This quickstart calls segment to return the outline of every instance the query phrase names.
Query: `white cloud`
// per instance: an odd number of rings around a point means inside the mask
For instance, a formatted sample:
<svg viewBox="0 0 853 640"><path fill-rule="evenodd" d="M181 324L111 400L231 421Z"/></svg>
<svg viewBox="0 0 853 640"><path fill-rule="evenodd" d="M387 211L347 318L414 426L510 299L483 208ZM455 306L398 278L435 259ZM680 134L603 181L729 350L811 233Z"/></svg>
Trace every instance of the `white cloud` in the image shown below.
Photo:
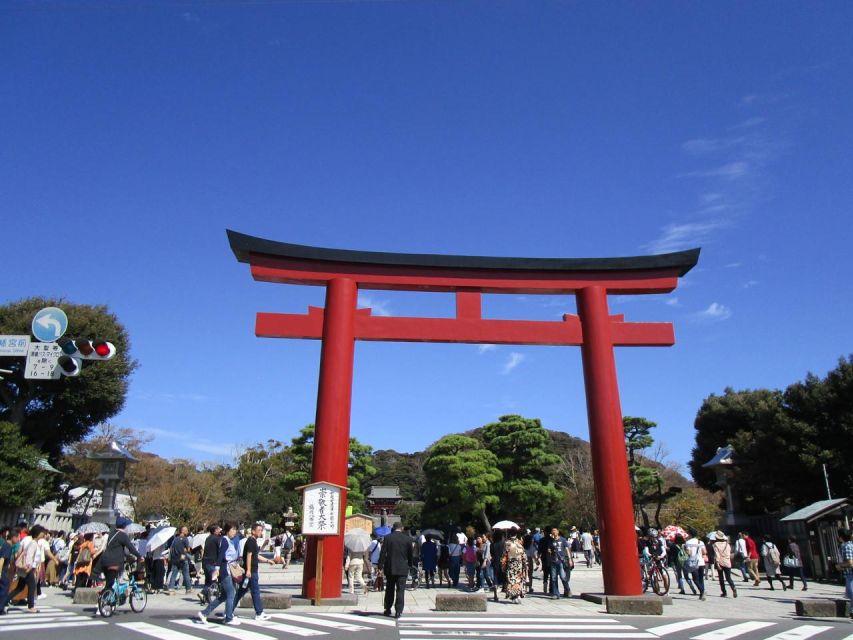
<svg viewBox="0 0 853 640"><path fill-rule="evenodd" d="M136 391L131 394L137 398L149 401L157 401L174 402L179 401L199 402L206 402L210 398L204 394L192 393L178 393L158 392Z"/></svg>
<svg viewBox="0 0 853 640"><path fill-rule="evenodd" d="M483 354L494 350L498 347L494 344L478 344L478 354Z"/></svg>
<svg viewBox="0 0 853 640"><path fill-rule="evenodd" d="M235 443L216 443L206 438L200 437L188 431L173 431L152 427L146 427L139 430L143 433L152 435L156 438L175 441L185 448L193 451L197 451L221 457L233 457L238 448Z"/></svg>
<svg viewBox="0 0 853 640"><path fill-rule="evenodd" d="M760 281L754 280L748 280L743 286L745 289L753 287L758 285Z"/></svg>
<svg viewBox="0 0 853 640"><path fill-rule="evenodd" d="M680 306L678 297L670 297L665 300L665 304L671 306Z"/></svg>
<svg viewBox="0 0 853 640"><path fill-rule="evenodd" d="M737 160L711 169L690 172L682 175L688 177L719 177L731 180L740 179L750 174L751 170L750 164L742 160Z"/></svg>
<svg viewBox="0 0 853 640"><path fill-rule="evenodd" d="M388 301L375 299L363 293L359 293L357 301L358 308L370 308L373 315L378 316L393 316Z"/></svg>
<svg viewBox="0 0 853 640"><path fill-rule="evenodd" d="M645 249L655 253L665 253L694 247L703 243L711 233L729 225L724 221L709 221L678 224L670 224L663 227L661 236L657 239L644 245Z"/></svg>
<svg viewBox="0 0 853 640"><path fill-rule="evenodd" d="M522 362L525 358L524 354L516 352L510 352L508 359L504 364L501 373L505 375L508 374Z"/></svg>
<svg viewBox="0 0 853 640"><path fill-rule="evenodd" d="M729 263L724 266L727 268L738 268L742 266L742 262L732 262L734 263Z"/></svg>
<svg viewBox="0 0 853 640"><path fill-rule="evenodd" d="M708 308L695 314L695 318L698 320L709 321L723 321L729 319L732 315L732 310L728 307L722 304L713 301Z"/></svg>
<svg viewBox="0 0 853 640"><path fill-rule="evenodd" d="M763 117L752 117L728 128L731 130L735 130L751 128L761 124L767 120Z"/></svg>
<svg viewBox="0 0 853 640"><path fill-rule="evenodd" d="M195 23L200 22L200 17L196 14L192 12L186 11L181 14L183 20L188 23Z"/></svg>
<svg viewBox="0 0 853 640"><path fill-rule="evenodd" d="M742 137L734 138L702 138L689 140L683 143L682 148L684 151L693 155L706 155L720 152L742 144L746 139Z"/></svg>

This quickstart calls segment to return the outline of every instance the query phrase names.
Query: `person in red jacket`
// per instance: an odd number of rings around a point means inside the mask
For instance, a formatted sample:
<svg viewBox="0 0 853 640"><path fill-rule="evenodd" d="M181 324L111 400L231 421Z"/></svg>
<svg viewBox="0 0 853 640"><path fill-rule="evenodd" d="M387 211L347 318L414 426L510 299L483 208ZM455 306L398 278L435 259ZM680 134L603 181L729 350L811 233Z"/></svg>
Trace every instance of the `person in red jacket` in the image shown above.
<svg viewBox="0 0 853 640"><path fill-rule="evenodd" d="M746 542L747 556L747 566L750 576L754 582L754 586L760 586L760 580L758 572L758 563L759 557L757 545L754 540L750 537L748 532L742 531L739 535Z"/></svg>

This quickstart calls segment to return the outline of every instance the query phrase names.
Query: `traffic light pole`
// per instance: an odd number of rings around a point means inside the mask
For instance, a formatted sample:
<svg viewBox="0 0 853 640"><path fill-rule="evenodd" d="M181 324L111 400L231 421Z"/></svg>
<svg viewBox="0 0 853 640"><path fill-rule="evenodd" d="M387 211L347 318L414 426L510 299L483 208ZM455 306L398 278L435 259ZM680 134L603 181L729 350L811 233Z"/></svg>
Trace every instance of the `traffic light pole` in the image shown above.
<svg viewBox="0 0 853 640"><path fill-rule="evenodd" d="M355 321L357 297L357 286L354 280L347 278L333 278L327 284L313 452L312 482L327 482L346 487L349 457L349 439L355 335ZM318 549L320 537L309 536L303 579L302 596L320 602L323 598L340 598L343 569L343 539L346 496L346 489L341 489L339 535L330 537L320 554ZM318 580L318 574L324 576Z"/></svg>

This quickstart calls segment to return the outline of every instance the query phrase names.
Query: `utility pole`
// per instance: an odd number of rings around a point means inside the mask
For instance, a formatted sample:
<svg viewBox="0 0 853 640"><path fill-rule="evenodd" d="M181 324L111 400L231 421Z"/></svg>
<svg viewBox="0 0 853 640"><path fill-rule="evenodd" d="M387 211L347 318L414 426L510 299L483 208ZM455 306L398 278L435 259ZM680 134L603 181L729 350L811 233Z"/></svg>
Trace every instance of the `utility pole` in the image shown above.
<svg viewBox="0 0 853 640"><path fill-rule="evenodd" d="M827 498L831 500L832 498L830 488L828 475L827 471L826 464L822 464L823 471L826 487L827 494Z"/></svg>

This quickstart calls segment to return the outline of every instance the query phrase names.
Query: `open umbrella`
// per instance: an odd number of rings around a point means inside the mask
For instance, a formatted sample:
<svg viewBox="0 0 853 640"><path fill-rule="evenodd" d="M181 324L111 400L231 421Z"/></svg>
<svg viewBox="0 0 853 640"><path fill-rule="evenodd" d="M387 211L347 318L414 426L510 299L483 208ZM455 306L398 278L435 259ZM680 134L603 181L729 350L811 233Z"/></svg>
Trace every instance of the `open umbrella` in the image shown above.
<svg viewBox="0 0 853 640"><path fill-rule="evenodd" d="M378 536L386 536L390 534L392 530L390 527L386 526L382 526L374 530L374 533Z"/></svg>
<svg viewBox="0 0 853 640"><path fill-rule="evenodd" d="M422 531L422 535L426 537L431 537L435 539L443 540L445 536L443 532L433 528L434 529L427 529Z"/></svg>
<svg viewBox="0 0 853 640"><path fill-rule="evenodd" d="M206 533L199 533L192 537L191 542L191 548L193 549L203 546L210 534L205 532Z"/></svg>
<svg viewBox="0 0 853 640"><path fill-rule="evenodd" d="M352 553L360 553L366 551L370 546L372 541L370 535L364 530L360 528L353 528L344 535L344 544Z"/></svg>
<svg viewBox="0 0 853 640"><path fill-rule="evenodd" d="M676 535L680 535L686 540L690 537L685 530L681 527L676 525L669 525L662 530L662 534L666 540L670 541L674 541Z"/></svg>
<svg viewBox="0 0 853 640"><path fill-rule="evenodd" d="M90 522L85 524L78 528L77 532L80 534L95 533L104 533L109 531L110 527L104 523L98 522Z"/></svg>
<svg viewBox="0 0 853 640"><path fill-rule="evenodd" d="M125 532L128 534L133 535L141 533L145 531L145 527L143 525L136 523L132 523L125 528Z"/></svg>
<svg viewBox="0 0 853 640"><path fill-rule="evenodd" d="M165 544L176 532L176 528L171 526L165 526L163 527L159 527L151 532L148 538L148 549L155 549Z"/></svg>
<svg viewBox="0 0 853 640"><path fill-rule="evenodd" d="M520 528L517 524L511 521L507 520L503 520L491 526L494 529L505 529Z"/></svg>

